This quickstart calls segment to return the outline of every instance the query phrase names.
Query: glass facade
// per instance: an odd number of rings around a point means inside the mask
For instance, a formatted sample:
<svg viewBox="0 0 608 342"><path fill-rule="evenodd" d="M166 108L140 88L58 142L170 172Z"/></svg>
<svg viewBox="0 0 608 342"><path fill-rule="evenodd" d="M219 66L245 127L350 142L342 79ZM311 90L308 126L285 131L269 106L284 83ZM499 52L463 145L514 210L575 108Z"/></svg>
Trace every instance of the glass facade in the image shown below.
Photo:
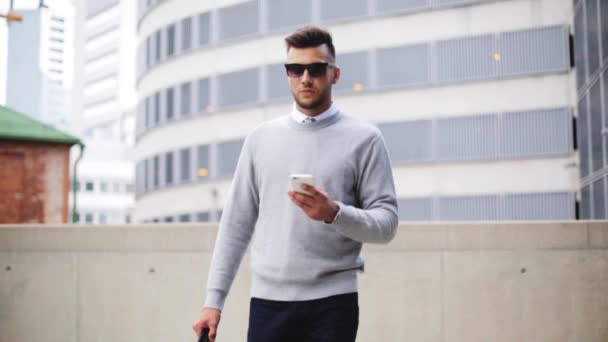
<svg viewBox="0 0 608 342"><path fill-rule="evenodd" d="M608 209L607 205L608 191L607 185L608 181L608 2L601 0L579 0L574 2L575 7L574 26L574 53L576 65L578 103L577 114L577 133L579 153L579 165L581 181L580 202L580 219L608 219Z"/></svg>

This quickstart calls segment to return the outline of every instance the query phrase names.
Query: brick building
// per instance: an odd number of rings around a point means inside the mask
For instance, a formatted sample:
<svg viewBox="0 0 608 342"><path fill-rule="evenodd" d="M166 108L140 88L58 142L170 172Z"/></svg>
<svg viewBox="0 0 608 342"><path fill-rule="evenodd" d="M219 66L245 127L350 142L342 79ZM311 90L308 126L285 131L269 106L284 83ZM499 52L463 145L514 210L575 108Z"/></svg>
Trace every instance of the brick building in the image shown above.
<svg viewBox="0 0 608 342"><path fill-rule="evenodd" d="M70 148L76 144L82 145L79 139L30 118L9 108L0 106L0 223L66 223L69 219L68 199L70 188Z"/></svg>

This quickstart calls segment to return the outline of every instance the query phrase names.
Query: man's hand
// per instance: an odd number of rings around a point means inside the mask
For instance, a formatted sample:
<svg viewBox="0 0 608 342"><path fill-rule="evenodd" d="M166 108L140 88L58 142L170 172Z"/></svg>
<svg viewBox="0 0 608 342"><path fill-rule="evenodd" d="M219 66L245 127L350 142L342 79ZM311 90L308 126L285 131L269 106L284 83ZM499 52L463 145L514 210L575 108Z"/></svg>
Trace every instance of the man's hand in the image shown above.
<svg viewBox="0 0 608 342"><path fill-rule="evenodd" d="M336 216L339 210L339 206L334 201L330 199L327 193L316 187L307 184L303 184L302 189L310 193L311 195L290 191L288 193L291 200L305 212L311 219L328 222L332 222Z"/></svg>
<svg viewBox="0 0 608 342"><path fill-rule="evenodd" d="M195 332L197 336L200 336L202 329L209 328L209 337L211 342L214 342L217 335L217 330L221 317L221 311L217 309L209 308L204 308L200 316L199 321L195 323L192 327Z"/></svg>

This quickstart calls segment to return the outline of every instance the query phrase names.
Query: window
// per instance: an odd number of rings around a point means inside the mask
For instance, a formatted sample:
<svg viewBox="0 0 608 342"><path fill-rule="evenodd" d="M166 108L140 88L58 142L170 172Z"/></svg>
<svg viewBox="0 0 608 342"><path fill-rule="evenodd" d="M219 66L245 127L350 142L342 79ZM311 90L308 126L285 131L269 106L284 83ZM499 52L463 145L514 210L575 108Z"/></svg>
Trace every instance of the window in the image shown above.
<svg viewBox="0 0 608 342"><path fill-rule="evenodd" d="M202 145L197 147L197 171L198 179L208 179L210 175L210 150L209 145Z"/></svg>
<svg viewBox="0 0 608 342"><path fill-rule="evenodd" d="M267 92L269 100L280 99L290 99L291 93L289 87L285 70L284 63L279 63L266 66L267 82Z"/></svg>
<svg viewBox="0 0 608 342"><path fill-rule="evenodd" d="M172 56L175 52L175 25L172 25L167 28L167 49L166 56L168 57Z"/></svg>
<svg viewBox="0 0 608 342"><path fill-rule="evenodd" d="M151 185L150 187L151 181L151 173L150 169L151 167L151 163L149 159L145 159L144 162L144 177L143 175L144 181L144 185L143 183L144 188L143 191L145 192L151 189Z"/></svg>
<svg viewBox="0 0 608 342"><path fill-rule="evenodd" d="M94 220L93 215L92 213L86 213L85 216L85 223L93 223Z"/></svg>
<svg viewBox="0 0 608 342"><path fill-rule="evenodd" d="M169 223L174 221L174 218L172 216L168 216L164 218L164 222L165 222Z"/></svg>
<svg viewBox="0 0 608 342"><path fill-rule="evenodd" d="M438 199L439 213L439 219L446 221L491 220L498 220L498 196L494 195L481 195L479 196L447 197Z"/></svg>
<svg viewBox="0 0 608 342"><path fill-rule="evenodd" d="M577 81L577 89L581 89L585 85L586 81L586 76L587 60L585 57L585 53L586 39L584 21L584 7L580 6L576 11L574 21L574 47Z"/></svg>
<svg viewBox="0 0 608 342"><path fill-rule="evenodd" d="M417 121L390 123L385 123L378 125L384 137L391 160L399 162L405 162L428 161L432 160L432 126L430 121L426 120L424 121Z"/></svg>
<svg viewBox="0 0 608 342"><path fill-rule="evenodd" d="M398 211L399 219L405 221L429 221L433 219L433 198L408 198L406 199L398 199Z"/></svg>
<svg viewBox="0 0 608 342"><path fill-rule="evenodd" d="M91 181L87 181L85 184L85 190L88 192L93 192L94 190L94 183Z"/></svg>
<svg viewBox="0 0 608 342"><path fill-rule="evenodd" d="M378 85L381 87L388 87L401 85L405 86L423 84L430 82L429 68L429 44L418 44L416 45L411 45L391 48L379 49L377 53L377 71Z"/></svg>
<svg viewBox="0 0 608 342"><path fill-rule="evenodd" d="M465 160L488 159L497 157L497 146L495 138L497 135L497 115L484 115L482 116L451 118L438 120L438 130L437 134L438 144L438 159L443 160Z"/></svg>
<svg viewBox="0 0 608 342"><path fill-rule="evenodd" d="M155 53L155 63L158 63L161 59L161 34L160 30L155 33L155 48L156 46Z"/></svg>
<svg viewBox="0 0 608 342"><path fill-rule="evenodd" d="M125 186L125 192L129 193L133 193L134 191L134 185L131 183L126 183Z"/></svg>
<svg viewBox="0 0 608 342"><path fill-rule="evenodd" d="M181 214L183 215L179 215L178 220L180 222L190 222L191 220L191 215L189 214Z"/></svg>
<svg viewBox="0 0 608 342"><path fill-rule="evenodd" d="M99 223L102 224L107 224L108 219L108 215L105 213L100 213L99 216Z"/></svg>
<svg viewBox="0 0 608 342"><path fill-rule="evenodd" d="M499 48L493 54L493 59L496 63L501 71L501 75L511 75L528 74L538 72L549 72L567 70L570 64L569 59L568 33L565 27L553 27L511 32L501 33L498 39L498 44Z"/></svg>
<svg viewBox="0 0 608 342"><path fill-rule="evenodd" d="M158 188L159 186L160 176L159 178L160 165L160 161L159 156L154 156L153 159L153 174L152 172L153 178L153 188Z"/></svg>
<svg viewBox="0 0 608 342"><path fill-rule="evenodd" d="M586 29L587 47L588 73L590 78L598 69L600 64L599 37L598 5L598 0L586 0Z"/></svg>
<svg viewBox="0 0 608 342"><path fill-rule="evenodd" d="M575 197L573 193L561 192L557 193L538 193L508 194L504 196L504 212L501 218L503 220L571 220L575 218Z"/></svg>
<svg viewBox="0 0 608 342"><path fill-rule="evenodd" d="M579 101L578 106L578 115L577 132L579 153L580 167L581 177L586 177L590 172L590 164L589 159L590 155L589 150L590 146L589 139L589 117L587 101L587 95Z"/></svg>
<svg viewBox="0 0 608 342"><path fill-rule="evenodd" d="M312 22L312 0L268 0L267 9L268 7L268 22L269 30L272 31L284 28L299 27Z"/></svg>
<svg viewBox="0 0 608 342"><path fill-rule="evenodd" d="M367 0L349 0L347 6L344 1L336 0L326 0L321 2L320 1L321 9L321 20L324 22L339 20L343 19L358 18L368 14Z"/></svg>
<svg viewBox="0 0 608 342"><path fill-rule="evenodd" d="M602 59L608 58L608 3L605 1L599 1L600 8L601 22L601 26L600 33L601 31L602 51Z"/></svg>
<svg viewBox="0 0 608 342"><path fill-rule="evenodd" d="M199 46L204 46L209 44L210 42L210 14L208 13L204 13L199 15Z"/></svg>
<svg viewBox="0 0 608 342"><path fill-rule="evenodd" d="M590 133L591 137L591 159L592 165L591 170L594 172L603 168L603 159L604 153L603 149L602 122L601 91L600 87L601 83L598 79L589 91L589 116L591 131Z"/></svg>
<svg viewBox="0 0 608 342"><path fill-rule="evenodd" d="M438 42L436 46L437 64L437 80L444 82L485 79L497 76L495 61L495 48L494 39L492 35L479 36Z"/></svg>
<svg viewBox="0 0 608 342"><path fill-rule="evenodd" d="M168 185L174 184L173 183L174 178L173 175L174 174L173 169L174 165L173 160L173 152L169 152L165 154L165 184Z"/></svg>
<svg viewBox="0 0 608 342"><path fill-rule="evenodd" d="M182 44L181 48L184 52L184 50L189 50L191 47L192 43L192 18L189 17L187 18L182 19L182 34L181 32Z"/></svg>
<svg viewBox="0 0 608 342"><path fill-rule="evenodd" d="M160 93L158 92L154 94L154 125L158 125L160 122L160 108L161 110L160 101Z"/></svg>
<svg viewBox="0 0 608 342"><path fill-rule="evenodd" d="M218 13L219 21L219 39L222 41L249 35L259 32L258 15L258 1L250 1L219 9Z"/></svg>
<svg viewBox="0 0 608 342"><path fill-rule="evenodd" d="M169 120L173 119L174 115L174 89L169 87L166 91L166 103L165 101L166 107L166 119Z"/></svg>
<svg viewBox="0 0 608 342"><path fill-rule="evenodd" d="M236 168L240 153L243 144L243 140L234 140L230 141L222 142L218 144L218 174L220 177L227 176L231 176L234 172Z"/></svg>
<svg viewBox="0 0 608 342"><path fill-rule="evenodd" d="M543 155L566 154L570 153L573 149L571 137L572 127L571 125L572 119L569 109L563 107L562 109L534 111L528 112L518 112L506 113L502 116L500 137L501 155L507 157L521 157Z"/></svg>
<svg viewBox="0 0 608 342"><path fill-rule="evenodd" d="M417 10L426 8L430 7L430 0L410 0L406 1L400 0L377 0L376 6L377 5L376 9L377 13L384 14L399 11Z"/></svg>
<svg viewBox="0 0 608 342"><path fill-rule="evenodd" d="M590 185L587 185L582 188L581 193L581 219L586 220L591 219L591 205L592 201L591 200L591 196Z"/></svg>
<svg viewBox="0 0 608 342"><path fill-rule="evenodd" d="M151 126L151 101L150 97L146 97L144 101L144 119L143 128L146 129Z"/></svg>
<svg viewBox="0 0 608 342"><path fill-rule="evenodd" d="M196 221L199 222L208 222L210 221L210 217L209 212L198 212L196 215Z"/></svg>
<svg viewBox="0 0 608 342"><path fill-rule="evenodd" d="M180 89L180 99L181 97L180 106L180 115L182 116L186 116L190 115L191 111L191 84L189 82L181 84Z"/></svg>
<svg viewBox="0 0 608 342"><path fill-rule="evenodd" d="M359 52L349 53L338 56L336 64L342 69L340 79L334 87L335 90L356 91L360 91L369 87L368 67L369 55L367 51L361 51Z"/></svg>
<svg viewBox="0 0 608 342"><path fill-rule="evenodd" d="M599 179L592 183L593 195L593 219L599 220L607 218L606 207L606 197L605 182L603 177Z"/></svg>
<svg viewBox="0 0 608 342"><path fill-rule="evenodd" d="M189 182L191 179L192 168L191 167L191 150L188 148L184 148L179 151L180 165L180 182L185 183L185 182Z"/></svg>
<svg viewBox="0 0 608 342"><path fill-rule="evenodd" d="M210 88L209 83L210 83L208 78L204 79L198 80L198 110L203 113L207 112L211 112L212 110L210 102Z"/></svg>
<svg viewBox="0 0 608 342"><path fill-rule="evenodd" d="M234 105L251 104L256 103L258 99L259 77L259 70L256 68L219 75L218 78L219 105L223 107Z"/></svg>
<svg viewBox="0 0 608 342"><path fill-rule="evenodd" d="M100 182L99 187L100 185L100 192L107 192L108 190L108 186L107 182L102 182L104 181Z"/></svg>

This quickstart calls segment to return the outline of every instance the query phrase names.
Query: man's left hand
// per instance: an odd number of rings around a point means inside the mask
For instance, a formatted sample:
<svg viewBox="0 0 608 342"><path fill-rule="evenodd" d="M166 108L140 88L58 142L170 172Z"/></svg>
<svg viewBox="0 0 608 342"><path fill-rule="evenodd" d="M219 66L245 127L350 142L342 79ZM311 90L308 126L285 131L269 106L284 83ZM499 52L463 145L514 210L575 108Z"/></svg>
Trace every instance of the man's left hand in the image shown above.
<svg viewBox="0 0 608 342"><path fill-rule="evenodd" d="M338 204L329 198L328 194L316 187L304 183L301 188L311 194L309 195L293 191L289 191L288 194L292 201L298 206L312 219L327 222L332 222L336 216L339 210Z"/></svg>

